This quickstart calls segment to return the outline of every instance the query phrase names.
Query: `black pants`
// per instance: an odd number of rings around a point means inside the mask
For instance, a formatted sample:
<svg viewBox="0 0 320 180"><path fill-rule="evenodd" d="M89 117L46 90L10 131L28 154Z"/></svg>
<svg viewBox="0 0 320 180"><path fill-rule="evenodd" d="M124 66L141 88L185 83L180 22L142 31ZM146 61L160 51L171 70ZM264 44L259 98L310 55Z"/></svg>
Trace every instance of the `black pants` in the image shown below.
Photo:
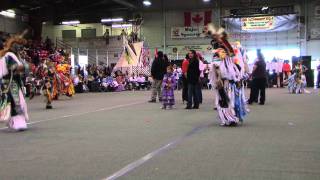
<svg viewBox="0 0 320 180"><path fill-rule="evenodd" d="M265 96L266 80L267 82L266 78L256 78L252 80L250 96L249 103L256 102L258 101L259 93L260 91L260 103L265 103Z"/></svg>
<svg viewBox="0 0 320 180"><path fill-rule="evenodd" d="M188 98L187 107L191 108L193 103L194 108L195 107L198 108L199 106L200 101L199 98L200 97L199 92L199 87L200 89L198 82L197 84L193 84L189 83L188 86Z"/></svg>
<svg viewBox="0 0 320 180"><path fill-rule="evenodd" d="M187 80L183 74L182 79L182 86L183 84L182 93L182 100L184 101L188 101L188 84Z"/></svg>
<svg viewBox="0 0 320 180"><path fill-rule="evenodd" d="M318 71L317 79L316 83L316 87L319 88L320 86L320 71Z"/></svg>
<svg viewBox="0 0 320 180"><path fill-rule="evenodd" d="M203 88L202 80L197 87L197 93L199 102L201 105L203 100L202 91L202 86Z"/></svg>

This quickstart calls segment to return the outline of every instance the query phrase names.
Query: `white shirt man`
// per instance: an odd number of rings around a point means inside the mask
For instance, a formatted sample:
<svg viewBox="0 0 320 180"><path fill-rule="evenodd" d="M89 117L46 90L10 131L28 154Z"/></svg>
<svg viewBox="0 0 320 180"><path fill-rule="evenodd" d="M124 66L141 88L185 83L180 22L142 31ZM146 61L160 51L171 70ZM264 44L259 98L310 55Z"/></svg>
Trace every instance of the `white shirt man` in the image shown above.
<svg viewBox="0 0 320 180"><path fill-rule="evenodd" d="M137 77L135 76L131 76L129 79L130 82L137 82Z"/></svg>
<svg viewBox="0 0 320 180"><path fill-rule="evenodd" d="M137 82L140 83L145 83L146 80L144 76L143 75L139 75L141 76L137 77Z"/></svg>

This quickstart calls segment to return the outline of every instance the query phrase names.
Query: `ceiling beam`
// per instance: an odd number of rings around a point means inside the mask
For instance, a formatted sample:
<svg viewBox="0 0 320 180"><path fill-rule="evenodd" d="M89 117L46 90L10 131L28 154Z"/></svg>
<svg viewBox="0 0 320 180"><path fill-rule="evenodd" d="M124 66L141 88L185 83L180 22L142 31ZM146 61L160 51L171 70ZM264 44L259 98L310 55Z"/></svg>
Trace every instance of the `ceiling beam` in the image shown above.
<svg viewBox="0 0 320 180"><path fill-rule="evenodd" d="M111 0L114 2L122 5L132 9L137 9L137 6L125 0Z"/></svg>

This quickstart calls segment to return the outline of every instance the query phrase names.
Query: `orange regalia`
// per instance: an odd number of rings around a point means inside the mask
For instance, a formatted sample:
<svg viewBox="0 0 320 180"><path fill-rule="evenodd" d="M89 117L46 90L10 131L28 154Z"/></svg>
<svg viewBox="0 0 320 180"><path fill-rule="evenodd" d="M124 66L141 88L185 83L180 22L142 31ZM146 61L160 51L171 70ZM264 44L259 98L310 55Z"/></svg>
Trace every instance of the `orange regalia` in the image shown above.
<svg viewBox="0 0 320 180"><path fill-rule="evenodd" d="M58 82L59 92L66 95L66 96L71 97L75 94L74 86L72 80L71 75L70 77L70 72L71 66L68 64L58 64L57 66L56 64L56 69L58 78Z"/></svg>
<svg viewBox="0 0 320 180"><path fill-rule="evenodd" d="M47 100L46 104L46 108L48 109L52 109L52 100L57 98L58 94L58 89L57 76L54 63L47 63L47 65L44 69L44 81L43 93Z"/></svg>

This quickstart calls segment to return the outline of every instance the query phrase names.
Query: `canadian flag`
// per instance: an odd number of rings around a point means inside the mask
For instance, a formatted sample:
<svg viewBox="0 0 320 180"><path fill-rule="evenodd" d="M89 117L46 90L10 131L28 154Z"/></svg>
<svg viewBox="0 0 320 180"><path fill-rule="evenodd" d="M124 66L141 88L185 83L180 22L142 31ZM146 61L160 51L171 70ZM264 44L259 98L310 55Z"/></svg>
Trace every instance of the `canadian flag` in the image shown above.
<svg viewBox="0 0 320 180"><path fill-rule="evenodd" d="M185 27L200 26L205 26L209 23L211 23L212 11L210 10L211 11L194 12L185 12L184 15L184 23Z"/></svg>

